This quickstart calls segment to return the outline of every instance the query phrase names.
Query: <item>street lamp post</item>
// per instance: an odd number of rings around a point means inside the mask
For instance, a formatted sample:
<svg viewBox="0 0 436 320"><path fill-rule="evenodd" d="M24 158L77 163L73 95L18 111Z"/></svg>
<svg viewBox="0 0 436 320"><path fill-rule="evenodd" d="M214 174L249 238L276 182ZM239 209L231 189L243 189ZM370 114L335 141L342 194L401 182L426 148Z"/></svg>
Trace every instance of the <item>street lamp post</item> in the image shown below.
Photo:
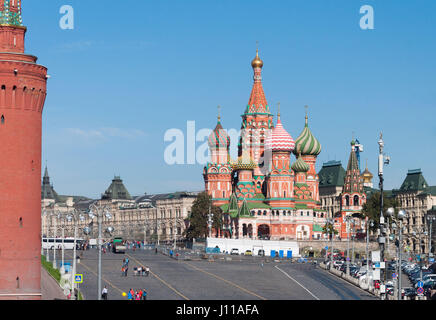
<svg viewBox="0 0 436 320"><path fill-rule="evenodd" d="M55 221L54 234L53 257L53 268L56 268L57 266L56 256L57 244L57 223L58 219L60 216L60 212L58 211L53 213L53 216L55 216Z"/></svg>
<svg viewBox="0 0 436 320"><path fill-rule="evenodd" d="M401 266L402 268L402 257L401 253L402 245L402 235L403 223L402 225L403 219L407 218L407 212L404 210L400 210L398 214L399 226L399 243L398 250L399 254L398 269L399 270L398 277L398 300L402 300L402 271Z"/></svg>
<svg viewBox="0 0 436 320"><path fill-rule="evenodd" d="M59 214L59 216L58 217L61 222L62 236L62 251L61 255L62 259L61 268L60 267L61 274L63 274L65 270L64 263L64 250L65 246L64 245L65 233L66 219L65 215Z"/></svg>
<svg viewBox="0 0 436 320"><path fill-rule="evenodd" d="M352 220L351 216L347 216L345 217L347 232L347 249L346 268L346 274L349 275L350 275L350 257L349 253L350 249L350 239L351 221Z"/></svg>
<svg viewBox="0 0 436 320"><path fill-rule="evenodd" d="M432 228L433 223L436 219L436 218L433 214L432 216L428 215L427 218L428 223L429 221L429 237L428 244L429 258L433 256L432 249Z"/></svg>
<svg viewBox="0 0 436 320"><path fill-rule="evenodd" d="M373 220L368 220L367 223L367 228L366 251L366 256L367 274L367 278L369 275L369 231L370 227L374 226L374 224Z"/></svg>
<svg viewBox="0 0 436 320"><path fill-rule="evenodd" d="M67 221L69 222L73 222L74 226L74 238L73 259L73 267L71 275L71 286L74 298L77 299L76 290L76 284L74 280L76 279L74 279L76 272L76 265L77 261L76 256L77 236L78 230L78 225L79 221L82 222L86 219L84 217L79 211L74 208L72 208L72 212L68 210L67 217Z"/></svg>
<svg viewBox="0 0 436 320"><path fill-rule="evenodd" d="M42 212L42 226L41 231L42 235L41 237L42 241L41 250L41 255L45 254L44 253L44 249L43 247L44 241L44 229L48 228L47 227L47 224L46 219L47 213L45 209L43 209ZM46 236L45 234L46 242L45 240L46 246L48 246L48 242L47 229L46 231Z"/></svg>
<svg viewBox="0 0 436 320"><path fill-rule="evenodd" d="M106 217L109 221L112 217L109 210L110 209L109 205L104 205L92 203L89 208L88 215L91 219L97 218L98 228L98 292L97 294L98 300L101 300L101 294L102 290L101 283L101 275L102 263L101 259L102 245L102 230L103 218ZM109 227L106 231L113 232L113 228Z"/></svg>
<svg viewBox="0 0 436 320"><path fill-rule="evenodd" d="M208 223L209 231L209 236L211 239L212 235L212 229L213 219L212 221L213 217L213 213L211 213L211 209L209 205Z"/></svg>
<svg viewBox="0 0 436 320"><path fill-rule="evenodd" d="M334 228L334 219L328 217L326 225L329 225L330 229L331 246L331 253L330 262L331 260L330 266L330 270L333 269L333 260L334 253L333 246Z"/></svg>
<svg viewBox="0 0 436 320"><path fill-rule="evenodd" d="M380 222L379 227L380 233L378 239L380 250L380 258L381 262L385 262L384 255L386 239L385 220L383 214L383 180L384 182L383 173L383 168L384 164L389 164L390 158L383 154L384 144L383 138L381 132L380 137L378 142L379 146L378 167L379 182L380 192ZM384 280L386 274L385 270L383 270L383 276L380 277ZM383 293L382 300L385 296ZM384 281L382 282L383 286L384 286Z"/></svg>

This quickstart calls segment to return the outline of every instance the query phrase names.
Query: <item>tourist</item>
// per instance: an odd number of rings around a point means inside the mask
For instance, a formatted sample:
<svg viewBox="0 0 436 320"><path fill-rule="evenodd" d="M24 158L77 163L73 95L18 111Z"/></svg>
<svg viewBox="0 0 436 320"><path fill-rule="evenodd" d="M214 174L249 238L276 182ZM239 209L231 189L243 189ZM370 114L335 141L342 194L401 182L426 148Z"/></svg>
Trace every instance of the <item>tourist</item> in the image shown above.
<svg viewBox="0 0 436 320"><path fill-rule="evenodd" d="M106 286L105 286L102 291L102 296L103 300L107 300L108 290Z"/></svg>

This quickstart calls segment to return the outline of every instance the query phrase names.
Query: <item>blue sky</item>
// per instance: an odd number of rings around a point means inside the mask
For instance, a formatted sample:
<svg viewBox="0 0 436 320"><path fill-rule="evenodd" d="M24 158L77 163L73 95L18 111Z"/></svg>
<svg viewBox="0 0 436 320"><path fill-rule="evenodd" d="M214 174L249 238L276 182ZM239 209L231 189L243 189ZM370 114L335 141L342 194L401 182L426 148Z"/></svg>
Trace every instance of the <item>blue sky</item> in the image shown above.
<svg viewBox="0 0 436 320"><path fill-rule="evenodd" d="M120 175L132 195L183 190L203 190L202 165L167 165L164 160L164 150L170 144L163 141L167 129L176 128L186 133L186 121L195 121L197 129L214 127L216 123L216 105L222 105L222 123L225 128L240 129L241 119L250 95L253 73L250 63L255 56L256 40L263 60L263 86L271 111L277 113L277 102L281 103L282 124L293 137L297 138L304 126L305 105L309 105L310 128L324 148L318 159L318 171L327 160L340 160L346 167L353 132L366 149L361 155L363 166L367 158L369 170L376 176L379 134L382 129L387 152L391 157L391 164L385 168L385 189L399 188L408 169L421 168L428 183L436 186L435 157L436 119L436 41L436 3L432 1L364 0L256 1L228 0L144 1L23 0L23 23L28 27L26 52L40 57L38 62L49 68L48 94L43 115L43 163L47 162L51 178L57 193L98 197L109 185L114 175ZM59 27L60 7L67 3L74 8L75 30L63 30ZM364 5L374 6L375 30L361 30L359 8Z"/></svg>

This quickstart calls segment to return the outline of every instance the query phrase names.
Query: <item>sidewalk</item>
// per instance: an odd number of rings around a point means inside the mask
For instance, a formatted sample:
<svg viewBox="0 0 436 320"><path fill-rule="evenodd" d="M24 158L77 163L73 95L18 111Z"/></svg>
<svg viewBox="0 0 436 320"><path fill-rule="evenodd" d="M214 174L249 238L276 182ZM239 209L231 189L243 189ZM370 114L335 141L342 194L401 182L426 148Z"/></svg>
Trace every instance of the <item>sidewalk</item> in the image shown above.
<svg viewBox="0 0 436 320"><path fill-rule="evenodd" d="M42 267L41 268L41 286L42 300L53 300L58 299L65 300L67 299L59 285L46 270Z"/></svg>

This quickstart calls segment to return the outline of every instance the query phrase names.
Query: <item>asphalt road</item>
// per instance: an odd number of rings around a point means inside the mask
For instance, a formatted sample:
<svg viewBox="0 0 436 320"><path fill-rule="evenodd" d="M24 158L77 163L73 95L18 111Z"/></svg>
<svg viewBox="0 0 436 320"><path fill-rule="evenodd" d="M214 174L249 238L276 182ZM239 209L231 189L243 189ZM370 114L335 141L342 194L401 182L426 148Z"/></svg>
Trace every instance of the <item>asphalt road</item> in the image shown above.
<svg viewBox="0 0 436 320"><path fill-rule="evenodd" d="M129 250L124 254L116 254L110 253L102 254L102 286L106 285L109 291L108 300L127 300L121 294L131 289L146 289L148 300L378 300L374 296L346 282L311 264L283 262L279 263L273 261L260 263L265 260L258 257L237 257L233 256L231 261L218 259L212 262L207 260L193 261L176 260L161 254L155 254L154 251L142 250L133 251ZM86 300L97 300L97 278L98 256L96 249L83 252L83 257L77 267L77 273L83 274L84 283L79 286ZM151 274L147 277L133 275L133 266L146 265L150 267ZM121 265L124 257L130 258L128 277L121 276ZM71 251L65 255L71 259Z"/></svg>

